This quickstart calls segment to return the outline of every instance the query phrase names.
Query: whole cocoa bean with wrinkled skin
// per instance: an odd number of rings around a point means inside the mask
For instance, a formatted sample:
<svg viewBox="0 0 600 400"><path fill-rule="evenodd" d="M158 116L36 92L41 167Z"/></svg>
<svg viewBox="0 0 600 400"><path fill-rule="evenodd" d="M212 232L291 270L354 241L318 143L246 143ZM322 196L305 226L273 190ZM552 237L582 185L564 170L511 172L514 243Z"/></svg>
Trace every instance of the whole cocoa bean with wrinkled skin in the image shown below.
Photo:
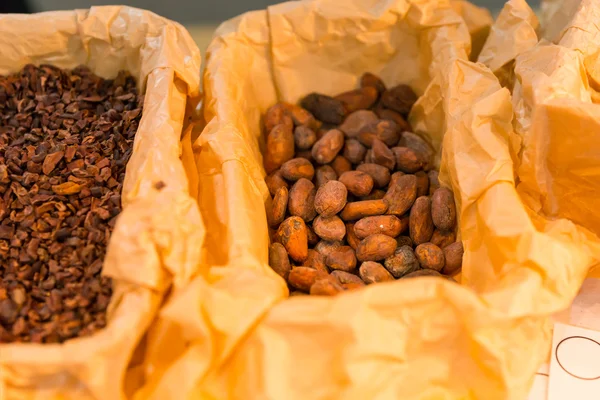
<svg viewBox="0 0 600 400"><path fill-rule="evenodd" d="M285 219L285 215L287 210L288 200L288 192L287 188L281 187L276 194L272 202L270 212L266 215L270 226L277 227Z"/></svg>
<svg viewBox="0 0 600 400"><path fill-rule="evenodd" d="M330 253L343 245L342 242L331 242L322 240L317 243L317 244L314 249L321 254L326 258Z"/></svg>
<svg viewBox="0 0 600 400"><path fill-rule="evenodd" d="M309 128L314 131L322 126L321 122L317 121L311 113L303 108L297 105L288 103L283 103L285 108L286 108L291 116L293 121L296 126L304 126Z"/></svg>
<svg viewBox="0 0 600 400"><path fill-rule="evenodd" d="M431 215L431 203L429 197L423 196L416 199L410 211L409 228L410 236L414 244L418 246L423 243L429 242L433 234L434 227Z"/></svg>
<svg viewBox="0 0 600 400"><path fill-rule="evenodd" d="M392 110L387 109L383 108L379 108L375 110L378 117L383 120L390 120L396 123L398 127L398 132L412 132L412 128L408 122L402 116L402 115Z"/></svg>
<svg viewBox="0 0 600 400"><path fill-rule="evenodd" d="M383 199L386 193L385 191L378 189L374 189L369 195L360 197L360 200L378 200Z"/></svg>
<svg viewBox="0 0 600 400"><path fill-rule="evenodd" d="M289 273L291 270L291 266L289 260L288 254L285 248L282 244L278 243L272 243L269 248L269 264L272 269L280 276L287 281Z"/></svg>
<svg viewBox="0 0 600 400"><path fill-rule="evenodd" d="M456 242L447 246L443 250L445 261L444 267L441 272L446 275L450 276L456 274L461 270L463 258L464 250L462 242Z"/></svg>
<svg viewBox="0 0 600 400"><path fill-rule="evenodd" d="M348 272L355 270L357 262L354 250L349 246L341 246L333 250L332 250L326 258L326 264L330 269L335 270L340 270Z"/></svg>
<svg viewBox="0 0 600 400"><path fill-rule="evenodd" d="M385 107L397 112L404 116L408 115L412 107L417 100L417 96L414 92L408 85L400 84L384 92L382 96L382 102Z"/></svg>
<svg viewBox="0 0 600 400"><path fill-rule="evenodd" d="M409 175L393 176L393 182L390 183L389 187L384 199L389 206L387 213L394 215L403 215L412 207L416 199L417 187L417 180L415 176L411 174Z"/></svg>
<svg viewBox="0 0 600 400"><path fill-rule="evenodd" d="M365 146L363 146L358 140L352 139L348 139L345 143L343 154L344 157L354 164L358 164L363 161L367 150Z"/></svg>
<svg viewBox="0 0 600 400"><path fill-rule="evenodd" d="M407 246L411 248L412 250L413 244L412 239L408 236L399 236L395 238L397 243L397 247Z"/></svg>
<svg viewBox="0 0 600 400"><path fill-rule="evenodd" d="M439 179L439 175L438 171L432 170L428 172L429 181L430 183L429 190L429 194L432 195L440 186Z"/></svg>
<svg viewBox="0 0 600 400"><path fill-rule="evenodd" d="M424 276L443 277L445 277L443 275L436 271L432 269L421 269L414 272L408 274L403 277L403 279L410 278L415 278Z"/></svg>
<svg viewBox="0 0 600 400"><path fill-rule="evenodd" d="M420 136L414 133L410 132L403 132L397 145L399 147L407 147L412 149L419 154L420 154L423 159L424 163L424 168L428 169L431 167L435 151L431 145Z"/></svg>
<svg viewBox="0 0 600 400"><path fill-rule="evenodd" d="M419 269L420 265L411 247L407 246L397 247L393 255L387 258L384 263L386 269L397 279L403 276Z"/></svg>
<svg viewBox="0 0 600 400"><path fill-rule="evenodd" d="M319 188L316 194L314 203L316 211L323 217L331 217L342 211L346 204L347 200L347 188L342 182L335 180L329 181Z"/></svg>
<svg viewBox="0 0 600 400"><path fill-rule="evenodd" d="M343 210L340 214L340 217L345 221L350 221L357 220L364 217L375 215L380 215L385 213L388 208L388 203L384 200L366 200L364 201L360 201L349 203L347 203Z"/></svg>
<svg viewBox="0 0 600 400"><path fill-rule="evenodd" d="M333 279L320 279L313 284L310 289L310 295L327 296L333 296L345 290L340 283Z"/></svg>
<svg viewBox="0 0 600 400"><path fill-rule="evenodd" d="M374 183L374 187L379 188L384 188L389 184L391 175L389 170L385 167L374 163L366 163L358 165L356 169L369 175L373 179Z"/></svg>
<svg viewBox="0 0 600 400"><path fill-rule="evenodd" d="M286 179L290 181L296 181L302 178L310 180L314 177L314 168L311 162L303 158L295 158L286 162L282 165L280 170L282 176Z"/></svg>
<svg viewBox="0 0 600 400"><path fill-rule="evenodd" d="M361 239L358 238L354 232L354 224L350 223L346 224L346 239L349 245L355 250L356 250Z"/></svg>
<svg viewBox="0 0 600 400"><path fill-rule="evenodd" d="M419 171L415 173L415 176L417 180L417 197L426 196L429 194L429 179L427 174L423 171Z"/></svg>
<svg viewBox="0 0 600 400"><path fill-rule="evenodd" d="M312 268L304 267L293 267L289 274L288 282L291 286L297 289L308 293L311 287L318 279L322 279L327 278L327 274L324 273Z"/></svg>
<svg viewBox="0 0 600 400"><path fill-rule="evenodd" d="M313 92L300 101L300 105L307 110L319 120L331 124L335 124L337 125L342 123L346 114L346 109L341 101L325 95L314 93Z"/></svg>
<svg viewBox="0 0 600 400"><path fill-rule="evenodd" d="M357 139L364 145L371 148L373 140L376 138L380 140L388 146L395 146L399 140L398 132L398 128L394 121L387 120L381 120L376 123L369 125L360 132Z"/></svg>
<svg viewBox="0 0 600 400"><path fill-rule="evenodd" d="M352 170L352 165L349 160L348 160L344 157L340 155L338 155L330 164L336 173L338 177L342 175L345 172Z"/></svg>
<svg viewBox="0 0 600 400"><path fill-rule="evenodd" d="M399 170L408 174L412 174L422 169L425 163L421 155L414 150L407 147L396 147L392 148L393 153L394 152L396 160L396 166Z"/></svg>
<svg viewBox="0 0 600 400"><path fill-rule="evenodd" d="M373 87L366 87L357 89L342 93L342 94L335 96L335 100L339 100L343 103L346 110L349 113L362 109L369 109L377 100L379 96L377 89Z"/></svg>
<svg viewBox="0 0 600 400"><path fill-rule="evenodd" d="M271 195L275 196L278 190L282 187L289 189L289 184L285 180L281 174L281 170L277 170L267 176L265 179L267 186Z"/></svg>
<svg viewBox="0 0 600 400"><path fill-rule="evenodd" d="M285 126L290 131L294 129L292 117L289 111L283 103L278 103L268 109L265 115L265 132L269 135L272 131L274 127L281 124Z"/></svg>
<svg viewBox="0 0 600 400"><path fill-rule="evenodd" d="M346 284L350 283L359 285L364 286L365 284L360 277L351 273L339 270L335 270L331 272L331 276L335 277L341 284Z"/></svg>
<svg viewBox="0 0 600 400"><path fill-rule="evenodd" d="M320 238L315 234L313 229L312 228L307 226L307 238L309 246L314 246L319 242Z"/></svg>
<svg viewBox="0 0 600 400"><path fill-rule="evenodd" d="M394 280L393 276L379 263L371 261L367 261L362 263L359 269L359 273L361 278L367 285L375 283L385 282Z"/></svg>
<svg viewBox="0 0 600 400"><path fill-rule="evenodd" d="M383 260L393 254L396 248L396 242L394 238L381 234L374 234L367 237L360 242L356 251L356 258L360 261L376 261Z"/></svg>
<svg viewBox="0 0 600 400"><path fill-rule="evenodd" d="M400 219L393 215L383 215L379 216L372 216L363 218L356 222L354 226L354 232L359 239L363 239L374 234L383 234L392 237L398 236L401 232L402 224Z"/></svg>
<svg viewBox="0 0 600 400"><path fill-rule="evenodd" d="M307 179L301 178L293 185L289 192L288 209L289 213L293 216L297 216L301 218L306 222L310 222L316 217L317 213L315 209L315 200L316 190L313 183Z"/></svg>
<svg viewBox="0 0 600 400"><path fill-rule="evenodd" d="M372 143L372 154L374 163L385 167L391 171L394 169L396 161L395 160L395 155L389 147L379 139L375 138Z"/></svg>
<svg viewBox="0 0 600 400"><path fill-rule="evenodd" d="M430 243L424 243L417 246L415 250L415 254L418 261L422 268L427 269L432 269L437 271L441 271L444 267L445 263L445 259L443 251L438 247Z"/></svg>
<svg viewBox="0 0 600 400"><path fill-rule="evenodd" d="M356 171L351 171L345 172L339 177L339 181L345 185L348 191L356 196L365 196L369 194L373 188L374 182L370 175L360 171L354 170Z"/></svg>
<svg viewBox="0 0 600 400"><path fill-rule="evenodd" d="M377 91L380 96L386 89L384 82L380 78L375 75L371 73L367 72L361 76L360 83L361 87L374 87Z"/></svg>
<svg viewBox="0 0 600 400"><path fill-rule="evenodd" d="M346 234L346 229L343 221L336 215L329 217L317 216L313 222L313 227L315 232L321 239L329 241L341 241Z"/></svg>
<svg viewBox="0 0 600 400"><path fill-rule="evenodd" d="M325 257L320 253L313 249L309 249L307 258L301 266L312 268L325 273L330 273L326 266L325 261Z"/></svg>
<svg viewBox="0 0 600 400"><path fill-rule="evenodd" d="M442 249L456 241L456 234L452 231L440 231L439 229L435 229L431 238L429 241Z"/></svg>
<svg viewBox="0 0 600 400"><path fill-rule="evenodd" d="M279 227L276 234L277 242L281 243L286 249L290 257L297 262L302 262L307 259L308 253L307 228L303 220L299 217L290 217L283 221Z"/></svg>
<svg viewBox="0 0 600 400"><path fill-rule="evenodd" d="M297 126L294 131L294 137L295 145L296 149L301 150L308 150L313 146L317 139L316 134L313 130L306 126Z"/></svg>
<svg viewBox="0 0 600 400"><path fill-rule="evenodd" d="M321 164L327 164L333 161L343 147L344 145L344 135L339 129L332 129L326 133L323 137L315 142L312 148L312 156L316 163Z"/></svg>
<svg viewBox="0 0 600 400"><path fill-rule="evenodd" d="M432 197L432 219L435 226L442 231L450 231L454 229L456 222L456 210L453 193L448 188L439 188L434 193Z"/></svg>
<svg viewBox="0 0 600 400"><path fill-rule="evenodd" d="M356 138L363 129L369 125L374 124L378 121L378 117L374 112L366 110L358 110L348 115L344 121L338 128L349 138Z"/></svg>
<svg viewBox="0 0 600 400"><path fill-rule="evenodd" d="M267 138L267 141L264 160L265 170L270 173L278 169L287 161L294 157L294 137L292 131L287 125L279 124L273 128Z"/></svg>

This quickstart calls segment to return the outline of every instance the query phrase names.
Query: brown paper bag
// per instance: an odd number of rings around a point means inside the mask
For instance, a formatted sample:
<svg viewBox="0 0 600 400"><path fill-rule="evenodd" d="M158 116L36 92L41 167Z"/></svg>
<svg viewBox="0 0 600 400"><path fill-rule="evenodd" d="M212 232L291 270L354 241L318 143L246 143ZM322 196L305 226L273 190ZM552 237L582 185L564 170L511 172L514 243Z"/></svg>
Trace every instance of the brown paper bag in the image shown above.
<svg viewBox="0 0 600 400"><path fill-rule="evenodd" d="M102 273L114 278L114 293L109 309L107 328L91 336L70 340L63 344L0 344L0 399L101 399L112 400L124 398L125 372L137 344L153 318L165 289L173 282L174 287L182 286L197 269L204 230L197 206L189 194L188 183L180 157L180 141L187 95L198 95L200 58L199 52L189 35L181 26L146 11L125 7L99 7L86 10L47 13L31 15L0 15L0 74L12 73L28 63L48 63L64 68L73 68L84 63L102 77L114 77L119 70L128 70L134 75L145 92L143 116L135 138L134 151L128 164L122 196L124 208L111 239ZM156 190L155 185L160 180L167 185L161 190Z"/></svg>
<svg viewBox="0 0 600 400"><path fill-rule="evenodd" d="M204 77L206 127L194 147L199 174L198 199L207 229L201 272L188 286L173 293L149 335L146 363L147 383L136 399L194 398L217 399L309 399L524 398L550 344L549 315L569 306L590 266L598 261L599 242L588 232L565 219L547 220L526 207L516 191L510 145L516 139L510 95L487 67L469 62L469 40L466 26L446 0L359 0L341 3L335 0L312 0L286 3L243 15L220 26L209 49ZM408 83L421 95L409 118L417 133L426 134L441 155L441 177L456 193L465 250L462 286L443 279L423 278L379 284L333 298L299 297L287 299L287 285L267 266L268 233L264 207L269 195L264 180L261 151L264 145L260 116L278 100L293 102L311 91L333 94L352 88L365 70L381 75L387 84Z"/></svg>

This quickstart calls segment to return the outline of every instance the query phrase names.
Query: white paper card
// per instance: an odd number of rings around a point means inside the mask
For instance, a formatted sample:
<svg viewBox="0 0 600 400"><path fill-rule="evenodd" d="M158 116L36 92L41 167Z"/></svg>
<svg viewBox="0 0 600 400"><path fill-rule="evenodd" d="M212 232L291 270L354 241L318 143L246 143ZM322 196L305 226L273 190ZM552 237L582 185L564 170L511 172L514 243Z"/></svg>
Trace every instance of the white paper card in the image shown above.
<svg viewBox="0 0 600 400"><path fill-rule="evenodd" d="M554 327L554 332L550 368L550 376L548 388L548 400L588 400L600 398L600 332L564 324L556 323Z"/></svg>

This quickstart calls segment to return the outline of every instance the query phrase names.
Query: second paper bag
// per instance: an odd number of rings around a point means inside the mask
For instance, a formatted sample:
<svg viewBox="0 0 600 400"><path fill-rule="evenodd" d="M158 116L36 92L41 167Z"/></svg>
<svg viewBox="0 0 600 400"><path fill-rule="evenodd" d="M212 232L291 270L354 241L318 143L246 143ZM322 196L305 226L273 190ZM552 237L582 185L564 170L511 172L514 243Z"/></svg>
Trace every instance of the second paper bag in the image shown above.
<svg viewBox="0 0 600 400"><path fill-rule="evenodd" d="M447 1L361 0L350 2L317 0L285 3L229 21L221 27L209 49L204 79L206 127L194 147L200 177L198 198L207 229L204 251L205 268L190 285L174 294L160 313L161 328L151 335L147 365L158 366L139 398L276 399L312 399L525 398L539 364L545 359L550 340L548 315L566 307L575 295L590 265L594 264L592 235L567 220L547 221L526 209L515 189L513 162L508 144L514 140L510 94L487 68L469 62L470 42L467 27ZM380 75L387 85L407 83L421 96L409 118L416 132L426 135L440 155L441 175L457 196L461 234L465 247L463 286L443 279L425 278L380 284L332 298L306 297L288 299L286 283L268 267L269 238L264 206L268 199L261 152L264 145L261 116L276 101L295 102L312 90L331 95L356 87L359 76L367 71Z"/></svg>

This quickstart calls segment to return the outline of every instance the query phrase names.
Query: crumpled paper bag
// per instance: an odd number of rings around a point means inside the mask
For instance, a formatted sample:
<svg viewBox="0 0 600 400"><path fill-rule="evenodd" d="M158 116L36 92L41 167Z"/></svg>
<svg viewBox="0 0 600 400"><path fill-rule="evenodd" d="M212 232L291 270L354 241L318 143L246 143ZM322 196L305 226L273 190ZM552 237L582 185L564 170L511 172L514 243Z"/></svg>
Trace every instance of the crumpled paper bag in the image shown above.
<svg viewBox="0 0 600 400"><path fill-rule="evenodd" d="M598 245L593 235L565 219L547 220L526 207L516 191L510 145L515 139L510 93L486 66L469 62L469 31L447 0L357 0L342 3L335 0L311 0L282 4L243 15L220 26L209 49L204 77L206 126L193 148L199 172L198 199L207 229L201 272L188 286L173 293L160 312L157 324L150 333L146 360L148 382L135 399L195 398L212 399L403 399L430 398L514 399L526 397L536 369L545 359L551 341L549 315L570 305L589 267L598 262ZM422 96L409 116L412 126L439 150L442 180L456 193L461 233L465 246L463 286L443 279L421 278L380 284L334 297L287 297L286 283L267 266L269 241L264 206L269 196L264 180L261 151L265 147L260 116L277 101L294 102L313 90L331 95L352 88L365 70L379 74L387 84L408 83Z"/></svg>
<svg viewBox="0 0 600 400"><path fill-rule="evenodd" d="M172 283L174 287L182 286L197 269L204 229L196 203L189 195L188 181L180 157L180 142L187 96L198 95L200 54L188 33L179 25L146 11L127 7L94 7L89 10L54 12L30 15L0 15L0 74L12 73L28 63L48 63L64 68L85 64L102 77L113 77L122 69L132 72L145 92L144 111L134 143L134 150L127 167L122 197L124 208L113 233L102 272L114 279L114 293L108 310L108 326L92 336L70 340L63 344L0 344L0 399L101 399L112 400L124 398L125 373L135 348L155 315L163 292ZM162 181L167 186L157 191L155 184Z"/></svg>
<svg viewBox="0 0 600 400"><path fill-rule="evenodd" d="M525 0L509 0L505 4L498 17L492 26L491 31L477 59L491 69L498 78L502 85L512 90L514 78L514 61L516 56L534 46L538 41L537 31L539 30L539 22L534 12L528 5Z"/></svg>
<svg viewBox="0 0 600 400"><path fill-rule="evenodd" d="M476 61L490 32L490 28L493 22L493 19L490 11L486 8L479 7L465 0L451 0L451 5L455 12L461 16L466 25L471 37L471 51L469 57L471 61Z"/></svg>
<svg viewBox="0 0 600 400"><path fill-rule="evenodd" d="M517 57L515 72L518 78L513 101L518 118L517 131L523 138L522 159L519 171L520 183L519 190L532 208L550 218L565 217L600 235L600 201L597 195L600 191L600 110L600 105L594 104L594 98L597 94L592 83L597 81L599 74L597 54L600 50L600 32L595 22L600 14L600 6L597 2L586 0L565 2L565 8L573 11L573 15L560 14L568 23L560 28L560 33L556 38L558 45L544 42Z"/></svg>

